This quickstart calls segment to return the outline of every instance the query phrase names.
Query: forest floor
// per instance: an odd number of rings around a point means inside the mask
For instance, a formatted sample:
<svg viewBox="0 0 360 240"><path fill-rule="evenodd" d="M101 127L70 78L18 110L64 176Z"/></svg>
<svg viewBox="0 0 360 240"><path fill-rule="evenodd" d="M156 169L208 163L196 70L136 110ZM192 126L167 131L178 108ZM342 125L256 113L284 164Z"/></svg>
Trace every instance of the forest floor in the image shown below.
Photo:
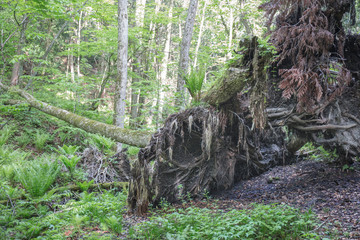
<svg viewBox="0 0 360 240"><path fill-rule="evenodd" d="M315 212L322 224L318 227L318 231L323 231L321 235L325 235L330 231L338 237L335 239L360 239L360 163L356 162L353 166L349 167L333 166L320 162L308 161L303 161L292 165L276 167L261 175L238 183L230 190L216 194L212 197L219 200L218 204L220 208L229 209L242 209L253 203L262 203L266 204L277 203L282 203L293 206L305 211L310 209Z"/></svg>
<svg viewBox="0 0 360 240"><path fill-rule="evenodd" d="M201 200L189 202L173 206L176 208L184 208L192 206L202 208L215 208L227 211L235 209L250 209L253 203L266 204L284 204L292 206L304 211L310 210L316 214L319 220L319 226L315 229L324 239L349 240L360 239L360 162L355 162L352 166L348 167L332 165L322 162L309 160L305 160L288 166L278 166L256 177L237 183L232 189L220 192L212 195L210 200ZM131 215L125 215L124 218L128 225L133 225L143 221L147 221L149 216L138 217Z"/></svg>

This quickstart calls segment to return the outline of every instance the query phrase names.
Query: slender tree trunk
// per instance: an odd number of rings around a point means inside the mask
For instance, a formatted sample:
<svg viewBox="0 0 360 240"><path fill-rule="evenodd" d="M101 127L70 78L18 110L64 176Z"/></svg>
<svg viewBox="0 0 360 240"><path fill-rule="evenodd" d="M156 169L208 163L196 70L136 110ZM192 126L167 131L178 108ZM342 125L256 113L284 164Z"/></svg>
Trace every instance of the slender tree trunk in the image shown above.
<svg viewBox="0 0 360 240"><path fill-rule="evenodd" d="M75 75L74 60L73 49L71 46L69 49L70 52L69 56L69 60L70 72L71 78L71 82L74 83L75 83ZM70 43L71 44L73 42L71 38Z"/></svg>
<svg viewBox="0 0 360 240"><path fill-rule="evenodd" d="M228 47L228 52L226 56L226 58L227 60L231 58L232 54L232 50L231 47L232 49L233 32L234 16L233 12L233 8L230 8L229 19L229 24L228 22L229 30ZM232 0L231 3L233 2Z"/></svg>
<svg viewBox="0 0 360 240"><path fill-rule="evenodd" d="M120 128L124 128L125 110L126 89L127 85L127 67L128 45L128 19L127 4L127 0L118 0L118 40L117 63L117 72L116 87L114 101L114 124ZM119 143L117 145L117 151L121 151L123 145Z"/></svg>
<svg viewBox="0 0 360 240"><path fill-rule="evenodd" d="M161 86L170 84L167 77L169 60L170 53L171 39L172 28L173 8L173 0L171 0L170 3L169 16L168 14L169 23L167 24L167 28L166 32L167 32L165 44L164 49L164 56L162 60L160 72L158 95L157 103L158 111L156 122L156 127L158 127L158 123L159 121L162 117L163 108L164 104L163 99L164 101L164 92Z"/></svg>
<svg viewBox="0 0 360 240"><path fill-rule="evenodd" d="M183 34L180 53L179 66L178 78L177 85L177 93L178 95L176 99L176 105L184 108L185 102L185 77L187 73L189 65L189 53L190 49L194 23L195 23L196 12L197 10L198 0L190 0L190 4L188 9L188 13L184 29Z"/></svg>
<svg viewBox="0 0 360 240"><path fill-rule="evenodd" d="M77 37L76 41L77 45L77 66L76 64L77 76L79 77L81 76L80 67L80 51L81 35L82 23L82 19L83 11L80 11L79 21L78 22Z"/></svg>
<svg viewBox="0 0 360 240"><path fill-rule="evenodd" d="M96 98L93 102L90 108L90 109L94 111L97 110L100 104L100 99L104 93L105 87L110 77L111 69L111 60L112 54L110 54L109 57L107 65L105 66L104 67L103 75L102 80L98 94Z"/></svg>
<svg viewBox="0 0 360 240"><path fill-rule="evenodd" d="M137 76L133 78L132 79L131 103L130 116L130 126L135 129L139 127L138 118L140 114L139 99L140 92L139 83L141 81L141 77L143 69L142 67L143 63L142 59L144 54L145 53L140 53L142 54L136 54L137 58L136 56L133 67L133 70ZM135 19L136 27L141 28L145 27L144 26L144 22L145 10L146 0L136 0L136 4ZM140 32L138 35L139 43L140 47L142 44L142 40L141 42L142 37ZM141 48L139 51L141 52Z"/></svg>
<svg viewBox="0 0 360 240"><path fill-rule="evenodd" d="M49 54L53 47L56 41L59 37L60 35L65 29L68 25L70 21L70 19L63 24L61 28L53 39L50 44L45 51L45 52L41 58L39 59L45 60ZM27 89L32 85L33 77L35 77L36 76L38 72L35 70L33 71L32 72L31 77L28 83L25 88L26 89ZM83 9L89 0L86 0L83 4L74 14L78 13L79 12ZM40 62L37 66L37 67L41 67L42 63L41 60ZM74 15L71 16L71 17L72 18Z"/></svg>
<svg viewBox="0 0 360 240"><path fill-rule="evenodd" d="M195 67L197 66L198 54L201 43L201 40L204 28L205 18L206 11L207 5L207 0L205 0L204 3L204 5L202 13L200 26L198 38L197 44L195 49L195 53L194 66Z"/></svg>
<svg viewBox="0 0 360 240"><path fill-rule="evenodd" d="M245 14L243 9L244 9L245 0L239 0L241 10L240 17L240 21L243 25L245 28L246 34L250 36L254 35L253 34L253 32L248 19L246 18L246 14Z"/></svg>
<svg viewBox="0 0 360 240"><path fill-rule="evenodd" d="M22 21L20 35L19 42L17 46L16 54L19 55L23 54L22 53L22 49L25 43L25 33L29 20L27 14L24 15L24 20ZM15 62L13 67L11 81L11 85L15 86L16 85L17 85L20 79L21 73L22 75L23 66L23 62L24 61L20 60L16 62Z"/></svg>

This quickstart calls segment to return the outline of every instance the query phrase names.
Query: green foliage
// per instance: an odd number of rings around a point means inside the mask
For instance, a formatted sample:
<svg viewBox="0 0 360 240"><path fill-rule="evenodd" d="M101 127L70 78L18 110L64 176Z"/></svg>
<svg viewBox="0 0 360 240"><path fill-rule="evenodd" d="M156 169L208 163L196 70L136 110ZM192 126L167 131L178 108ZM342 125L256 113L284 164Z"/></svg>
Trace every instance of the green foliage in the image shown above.
<svg viewBox="0 0 360 240"><path fill-rule="evenodd" d="M16 137L15 140L20 147L25 147L29 144L31 143L32 139L27 133L22 133L21 135Z"/></svg>
<svg viewBox="0 0 360 240"><path fill-rule="evenodd" d="M14 129L12 127L6 126L1 130L0 131L0 147L4 145L12 135L14 133Z"/></svg>
<svg viewBox="0 0 360 240"><path fill-rule="evenodd" d="M132 146L129 146L127 152L129 156L137 156L138 152L139 154L140 148Z"/></svg>
<svg viewBox="0 0 360 240"><path fill-rule="evenodd" d="M28 158L30 154L22 151L19 149L14 150L13 148L7 145L3 145L1 146L0 147L0 164L7 164L15 162L22 162Z"/></svg>
<svg viewBox="0 0 360 240"><path fill-rule="evenodd" d="M6 200L10 198L13 199L19 197L24 193L23 190L19 189L20 188L13 187L7 183L7 182L0 179L0 200Z"/></svg>
<svg viewBox="0 0 360 240"><path fill-rule="evenodd" d="M319 239L318 235L311 232L316 225L315 218L311 211L303 213L296 209L285 205L259 205L255 204L251 210L234 210L225 213L224 211L195 208L191 207L186 209L180 209L164 215L151 217L150 221L142 223L136 226L131 237L134 239L245 239Z"/></svg>
<svg viewBox="0 0 360 240"><path fill-rule="evenodd" d="M38 130L36 133L34 142L35 144L36 149L40 151L44 150L45 145L48 140L50 139L50 135L46 133L42 133L42 132Z"/></svg>
<svg viewBox="0 0 360 240"><path fill-rule="evenodd" d="M67 204L59 206L59 210L55 213L51 213L41 219L37 219L37 225L41 226L45 230L41 233L44 239L62 239L66 238L63 232L67 232L75 234L76 238L83 238L79 236L85 236L83 230L100 226L102 230L111 231L103 237L105 237L120 233L122 228L122 215L125 211L127 192L120 192L114 195L110 192L105 191L103 194L89 193L85 192L81 193L79 201L70 200ZM86 239L89 239L97 233L87 233Z"/></svg>
<svg viewBox="0 0 360 240"><path fill-rule="evenodd" d="M15 177L15 170L14 165L2 165L0 169L0 177L1 177L11 182L14 181Z"/></svg>
<svg viewBox="0 0 360 240"><path fill-rule="evenodd" d="M81 129L74 127L65 125L57 129L54 133L54 135L60 138L60 142L63 144L75 145L80 146L84 146L85 140L86 139L89 137L89 134L85 131Z"/></svg>
<svg viewBox="0 0 360 240"><path fill-rule="evenodd" d="M333 162L334 161L339 157L337 153L335 148L331 153L323 148L323 146L321 146L317 147L312 144L314 143L309 142L305 144L299 151L305 153L309 159L317 161Z"/></svg>
<svg viewBox="0 0 360 240"><path fill-rule="evenodd" d="M89 181L79 182L75 183L79 186L80 190L84 192L88 190L90 186L94 183L94 180L90 180L92 181L87 182Z"/></svg>
<svg viewBox="0 0 360 240"><path fill-rule="evenodd" d="M71 155L69 156L75 155L76 151L80 148L78 146L74 146L70 145L69 146L65 145L62 146L64 147L59 147L58 152L59 153L63 155Z"/></svg>
<svg viewBox="0 0 360 240"><path fill-rule="evenodd" d="M77 164L81 158L81 156L79 156L75 155L75 154L79 147L77 146L70 146L64 145L63 147L59 147L58 153L63 154L58 157L58 158L65 166L68 170L69 171L71 176L73 176L75 169L75 168Z"/></svg>
<svg viewBox="0 0 360 240"><path fill-rule="evenodd" d="M197 71L194 69L192 69L190 73L185 79L186 83L185 87L188 89L190 94L195 102L199 102L201 98L201 96L203 85L205 78L206 73L205 68L201 68Z"/></svg>
<svg viewBox="0 0 360 240"><path fill-rule="evenodd" d="M45 157L22 164L18 164L14 166L16 174L16 177L26 190L32 197L39 197L44 195L45 193L54 182L60 170L60 168L56 161L52 161L45 156Z"/></svg>
<svg viewBox="0 0 360 240"><path fill-rule="evenodd" d="M112 140L112 139L102 136L98 134L89 134L91 137L90 144L94 145L100 150L105 153L111 154L113 153L112 149L115 145L115 141Z"/></svg>
<svg viewBox="0 0 360 240"><path fill-rule="evenodd" d="M122 233L123 230L122 225L122 218L114 216L110 216L112 217L105 218L104 221L105 224L109 229L118 234Z"/></svg>

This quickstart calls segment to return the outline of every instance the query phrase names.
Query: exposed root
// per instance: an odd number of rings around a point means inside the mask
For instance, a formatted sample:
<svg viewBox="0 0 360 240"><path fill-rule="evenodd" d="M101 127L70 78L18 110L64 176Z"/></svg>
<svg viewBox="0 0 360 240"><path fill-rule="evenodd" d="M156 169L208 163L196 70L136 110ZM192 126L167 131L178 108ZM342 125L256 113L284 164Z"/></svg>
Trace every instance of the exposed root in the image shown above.
<svg viewBox="0 0 360 240"><path fill-rule="evenodd" d="M128 181L129 179L130 168L129 161L125 153L121 152L109 158L105 158L105 157L97 148L93 147L89 147L84 150L82 157L81 163L87 174L87 177L94 180L94 183L103 183L119 181L124 182Z"/></svg>
<svg viewBox="0 0 360 240"><path fill-rule="evenodd" d="M130 182L128 203L131 209L140 214L147 210L148 204L157 205L163 198L171 203L181 200L189 193L193 198L200 197L206 192L212 192L230 188L235 182L259 174L273 166L283 162L286 154L283 152L284 134L279 127L275 130L251 131L251 122L246 121L242 114L228 111L218 112L214 110L202 108L194 108L178 114L170 116L163 127L154 135L149 145L140 151L138 160L132 168L132 178Z"/></svg>

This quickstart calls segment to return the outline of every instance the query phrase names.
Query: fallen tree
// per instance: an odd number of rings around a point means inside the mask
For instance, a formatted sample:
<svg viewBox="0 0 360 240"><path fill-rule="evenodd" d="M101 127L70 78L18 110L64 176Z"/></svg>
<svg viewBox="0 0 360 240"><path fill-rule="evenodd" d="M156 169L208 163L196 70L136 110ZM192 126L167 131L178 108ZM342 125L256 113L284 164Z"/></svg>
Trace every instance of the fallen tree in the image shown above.
<svg viewBox="0 0 360 240"><path fill-rule="evenodd" d="M230 188L236 181L257 175L273 166L293 162L292 155L309 140L332 151L336 149L340 161L347 164L360 154L360 124L358 107L360 92L357 76L359 69L351 61L359 54L349 50L360 46L360 37L348 37L348 42L340 21L344 13L349 11L354 1L300 1L292 0L279 1L273 0L263 6L271 19L279 12L277 26L271 36L280 54L276 60L280 76L271 77L266 71L269 62L268 49L261 49L256 38L242 42L242 57L230 66L223 78L210 89L203 100L213 106L209 108L195 108L169 117L161 130L154 134L149 145L140 151L138 160L132 170L128 201L130 208L138 214L146 212L149 204L156 205L163 200L174 202L181 200L186 196L199 197L206 192L212 192Z"/></svg>
<svg viewBox="0 0 360 240"><path fill-rule="evenodd" d="M273 0L263 6L271 18L280 11L272 39L276 43L280 54L276 61L280 76L270 76L267 71L272 57L268 50L260 46L256 38L243 41L241 57L231 65L225 74L208 92L202 99L212 106L205 108L194 108L168 117L163 127L153 135L148 145L140 150L138 159L131 168L128 202L131 210L143 215L149 204L157 205L162 199L172 202L182 200L188 193L192 197L199 197L206 192L212 192L230 188L237 181L257 175L276 165L289 163L294 160L293 155L304 143L311 141L331 150L336 149L341 161L348 162L360 154L360 124L358 107L360 94L358 75L359 67L350 60L358 59L358 52L351 51L360 47L360 36L345 37L341 23L342 15L350 9L351 1L304 1L300 4L295 0L277 1ZM97 123L81 118L81 124L72 120L72 115L66 113L68 122L89 131L97 131L106 136L115 139L117 131L115 126L88 129ZM22 96L34 107L55 116L54 112L62 112L36 100L26 92L14 88L14 91ZM148 140L147 135L141 135L139 143L134 137L130 142L132 131L121 131L118 140L132 145L145 146ZM3 89L9 89L1 83Z"/></svg>
<svg viewBox="0 0 360 240"><path fill-rule="evenodd" d="M138 131L116 127L116 126L107 124L89 119L59 108L38 100L31 95L25 91L18 88L13 87L9 87L0 82L0 88L17 94L24 98L29 105L41 111L65 121L71 124L88 132L93 133L97 133L105 136L119 142L134 146L140 147L144 147L148 144L151 134L150 132Z"/></svg>

